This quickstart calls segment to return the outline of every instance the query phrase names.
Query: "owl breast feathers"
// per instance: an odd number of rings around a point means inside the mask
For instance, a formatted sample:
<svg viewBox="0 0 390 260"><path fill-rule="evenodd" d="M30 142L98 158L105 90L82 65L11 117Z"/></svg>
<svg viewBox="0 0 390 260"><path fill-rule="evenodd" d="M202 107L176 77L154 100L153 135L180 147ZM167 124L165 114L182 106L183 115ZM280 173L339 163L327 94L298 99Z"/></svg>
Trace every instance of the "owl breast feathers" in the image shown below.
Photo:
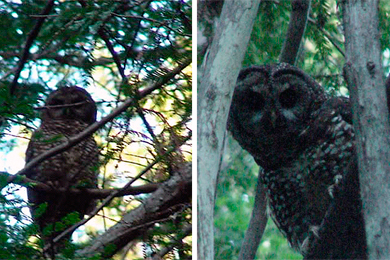
<svg viewBox="0 0 390 260"><path fill-rule="evenodd" d="M356 185L356 182L344 180L351 168L350 164L354 161L354 134L351 118L351 110L348 97L330 97L322 87L304 72L285 63L271 65L255 66L242 70L239 75L233 97L228 120L228 129L243 148L249 152L262 169L260 177L266 189L272 217L278 227L293 247L305 255L311 255L315 244L332 242L317 239L319 234L323 234L325 229L336 234L338 230L332 230L324 220L335 201L335 197L344 186L339 185ZM349 258L365 256L365 243L354 236L365 236L362 228L359 234L352 232L347 233L341 243L328 250L328 254L316 258ZM347 224L346 228L356 225L363 225L361 214L361 200L354 200L352 207L356 222ZM333 209L331 219L342 214ZM357 250L356 243L363 243ZM353 177L358 176L356 170ZM358 188L354 191L359 192Z"/></svg>
<svg viewBox="0 0 390 260"><path fill-rule="evenodd" d="M41 125L33 134L26 153L26 162L30 161L39 155L64 142L68 138L77 135L91 124L96 121L96 107L95 103L89 94L85 90L78 87L65 87L52 92L47 98L44 109L41 115ZM97 184L98 148L93 137L89 137L65 151L45 160L27 173L27 177L47 184L54 188L68 189L73 188L97 188ZM95 204L93 198L86 196L80 197L76 195L66 193L48 193L34 190L33 188L28 188L28 198L31 205L30 209L34 219L42 231L46 228L55 229L54 225L72 212L77 212L78 217L82 218L94 208ZM63 230L49 232L44 237L45 241L48 242ZM46 205L42 213L38 213L38 208L41 205Z"/></svg>

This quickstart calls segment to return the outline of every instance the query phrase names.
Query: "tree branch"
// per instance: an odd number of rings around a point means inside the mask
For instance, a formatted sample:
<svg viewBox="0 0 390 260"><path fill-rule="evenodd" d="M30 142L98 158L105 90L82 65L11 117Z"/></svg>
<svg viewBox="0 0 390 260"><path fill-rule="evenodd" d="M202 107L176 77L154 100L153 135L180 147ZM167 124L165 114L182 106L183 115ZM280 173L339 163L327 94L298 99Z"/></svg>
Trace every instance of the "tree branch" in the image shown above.
<svg viewBox="0 0 390 260"><path fill-rule="evenodd" d="M267 223L268 218L267 209L267 202L265 188L261 181L260 174L259 174L255 195L254 206L252 212L252 214L248 228L245 234L244 241L241 247L239 257L240 260L244 260L255 259L256 253L264 231ZM259 170L262 171L262 169Z"/></svg>
<svg viewBox="0 0 390 260"><path fill-rule="evenodd" d="M103 27L98 30L98 33L103 40L106 44L107 48L110 52L116 65L121 76L123 81L125 82L126 80L126 75L125 75L123 67L122 67L120 59L114 48L107 35L104 31L104 27Z"/></svg>
<svg viewBox="0 0 390 260"><path fill-rule="evenodd" d="M310 10L311 0L292 0L291 2L292 10L290 16L289 26L283 46L279 59L280 62L285 62L290 64L295 65L297 59L298 53L304 33L306 28L308 17Z"/></svg>
<svg viewBox="0 0 390 260"><path fill-rule="evenodd" d="M187 163L175 174L166 182L160 185L158 189L137 208L126 214L121 221L112 227L106 232L92 241L91 245L88 246L79 252L81 256L86 256L99 254L106 258L111 256L131 241L139 237L145 230L145 224L164 217L171 215L173 211L168 209L186 203L190 202L192 191L192 163ZM115 249L109 252L104 251L106 246L115 246ZM164 212L164 214L160 214L160 212Z"/></svg>
<svg viewBox="0 0 390 260"><path fill-rule="evenodd" d="M175 247L174 243L179 244L182 239L186 237L192 233L192 227L193 226L189 225L183 228L180 233L175 239L171 239L169 244L171 244L171 246L165 247L158 252L156 254L161 258L168 253Z"/></svg>
<svg viewBox="0 0 390 260"><path fill-rule="evenodd" d="M104 22L103 25L98 29L98 33L99 35L105 43L107 48L111 54L121 76L123 82L126 82L126 76L124 72L124 69L121 64L121 61L110 40L108 36L105 31ZM88 6L87 5L86 1L82 0L77 1L80 3L83 8L85 8ZM110 14L109 16L102 20L105 22L114 14Z"/></svg>
<svg viewBox="0 0 390 260"><path fill-rule="evenodd" d="M37 181L26 177L27 176L20 176L20 178L17 178L12 181L13 184L17 184L31 189L48 193L60 194L61 193L71 194L83 196L86 195L92 198L97 199L102 199L107 197L114 193L115 193L115 197L119 197L129 195L136 195L146 193L152 193L157 189L160 184L156 183L133 187L129 187L125 189L121 188L111 189L103 189L81 188L73 188L69 189L63 188L53 187L42 182ZM8 173L4 172L0 172L0 177L9 180L13 177Z"/></svg>

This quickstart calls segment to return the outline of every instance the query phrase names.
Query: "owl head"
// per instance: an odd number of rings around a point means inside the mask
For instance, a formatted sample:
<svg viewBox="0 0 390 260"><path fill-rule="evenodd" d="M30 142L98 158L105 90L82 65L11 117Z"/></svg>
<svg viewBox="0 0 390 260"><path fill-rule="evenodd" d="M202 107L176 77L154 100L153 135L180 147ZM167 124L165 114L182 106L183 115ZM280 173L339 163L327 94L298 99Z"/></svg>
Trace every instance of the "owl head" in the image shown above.
<svg viewBox="0 0 390 260"><path fill-rule="evenodd" d="M48 97L45 104L45 108L42 112L41 116L42 122L50 121L55 120L76 120L88 124L88 125L94 123L96 120L96 114L97 110L95 102L87 91L81 88L76 86L70 87L62 87L52 92Z"/></svg>
<svg viewBox="0 0 390 260"><path fill-rule="evenodd" d="M304 140L300 138L301 132L307 127L313 114L327 98L324 89L302 70L285 63L271 65L255 66L244 69L240 72L234 92L228 119L228 129L243 148L252 154L258 164L267 169L277 168L297 154L297 149L302 149Z"/></svg>

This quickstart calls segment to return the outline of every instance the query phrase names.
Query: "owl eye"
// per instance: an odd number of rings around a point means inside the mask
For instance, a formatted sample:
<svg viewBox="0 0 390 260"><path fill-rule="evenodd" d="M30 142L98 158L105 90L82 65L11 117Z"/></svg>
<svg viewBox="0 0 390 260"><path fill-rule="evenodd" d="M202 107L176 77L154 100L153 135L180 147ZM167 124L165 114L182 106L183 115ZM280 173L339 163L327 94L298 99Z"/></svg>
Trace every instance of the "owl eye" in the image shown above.
<svg viewBox="0 0 390 260"><path fill-rule="evenodd" d="M297 92L290 88L281 93L279 99L279 101L282 107L285 108L289 108L287 109L293 108L296 104L298 100L298 96Z"/></svg>
<svg viewBox="0 0 390 260"><path fill-rule="evenodd" d="M47 104L51 106L56 105L63 105L64 103L65 102L61 99L54 98Z"/></svg>

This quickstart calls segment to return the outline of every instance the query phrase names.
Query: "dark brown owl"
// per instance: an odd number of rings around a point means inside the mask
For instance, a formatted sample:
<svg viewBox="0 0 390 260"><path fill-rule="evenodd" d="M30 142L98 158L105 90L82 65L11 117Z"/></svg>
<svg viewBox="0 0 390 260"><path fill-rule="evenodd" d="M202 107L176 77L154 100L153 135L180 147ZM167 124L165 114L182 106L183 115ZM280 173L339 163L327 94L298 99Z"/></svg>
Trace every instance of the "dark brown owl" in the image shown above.
<svg viewBox="0 0 390 260"><path fill-rule="evenodd" d="M361 216L361 205L358 186L356 188L357 171L351 172L355 163L354 144L354 135L349 99L344 97L330 97L319 84L301 70L284 63L272 65L256 66L245 69L240 72L231 105L228 122L228 129L243 148L249 152L262 169L260 177L266 189L270 208L274 221L293 247L303 254L311 254L315 243L323 243L324 239L318 239L318 234L324 234L324 227L328 228L327 233L344 234L337 244L326 242L331 244L324 258L365 258L364 228L363 220ZM345 212L339 211L340 204L334 207L333 203L340 200L339 196L345 196L340 185L354 185L351 190L356 193L350 206L353 210ZM337 223L342 223L339 217L349 214L353 214L354 223L344 223L347 228L344 232L335 229ZM354 174L345 181L346 174ZM332 226L328 224L331 220L335 222ZM316 258L323 257L316 254Z"/></svg>
<svg viewBox="0 0 390 260"><path fill-rule="evenodd" d="M26 152L26 159L27 163L35 157L60 144L68 138L78 134L91 124L96 121L96 105L88 92L81 88L74 86L60 88L49 95L46 101L44 109L41 115L41 125L33 134ZM73 147L42 162L26 174L29 178L48 184L54 188L97 188L98 147L93 137L88 137ZM69 225L62 219L75 211L81 220L94 207L95 203L93 199L87 196L77 196L66 193L47 193L28 188L28 199L31 204L31 212L34 220L39 226L46 242L49 242Z"/></svg>

